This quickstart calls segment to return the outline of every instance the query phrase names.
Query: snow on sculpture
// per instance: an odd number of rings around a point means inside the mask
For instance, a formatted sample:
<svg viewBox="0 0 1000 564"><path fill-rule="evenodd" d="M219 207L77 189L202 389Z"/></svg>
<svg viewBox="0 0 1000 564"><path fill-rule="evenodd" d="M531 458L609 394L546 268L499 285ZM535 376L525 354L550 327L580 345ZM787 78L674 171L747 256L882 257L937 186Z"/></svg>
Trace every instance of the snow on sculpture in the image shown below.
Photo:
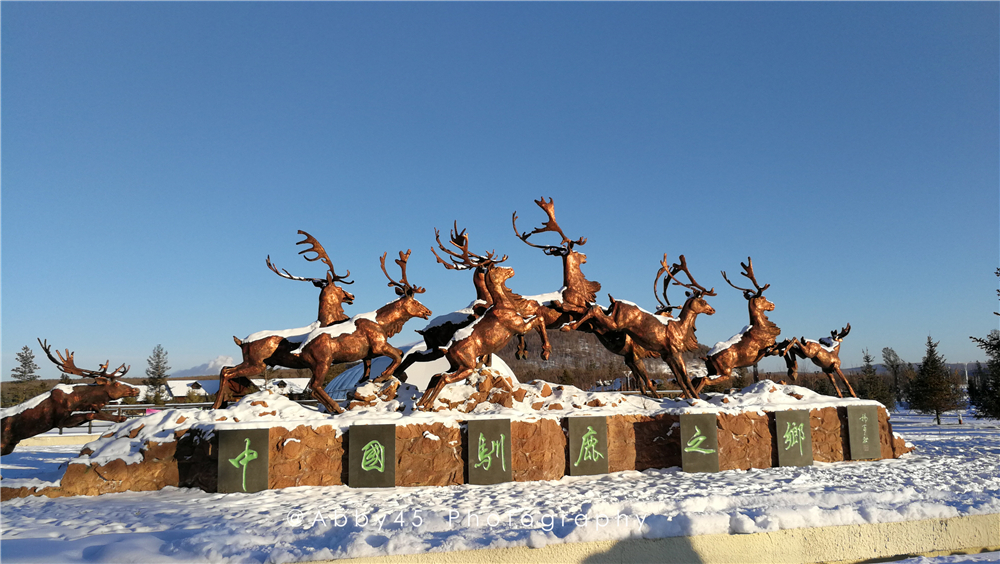
<svg viewBox="0 0 1000 564"><path fill-rule="evenodd" d="M224 402L244 393L250 386L249 378L263 373L267 366L279 366L298 369L309 367L292 351L314 330L345 322L349 319L344 312L342 303L353 304L355 296L337 285L337 283L350 284L354 283L345 279L351 275L349 270L343 277L336 274L331 259L321 244L313 236L299 229L298 234L306 237L296 245L306 244L310 246L299 252L307 261L322 261L328 268L325 278L308 278L292 275L285 269L280 270L267 257L266 264L274 272L285 279L311 282L314 286L321 289L317 322L303 328L278 331L262 331L254 333L242 340L234 336L234 341L241 349L243 360L238 366L222 368L219 378L220 387L212 409L221 408ZM314 257L307 256L309 252L315 253Z"/></svg>
<svg viewBox="0 0 1000 564"><path fill-rule="evenodd" d="M797 358L809 359L828 376L839 397L844 397L833 375L835 371L843 381L852 397L857 396L850 383L840 369L839 349L842 341L851 330L849 322L839 333L835 330L831 331L831 336L823 338L817 341L804 338L798 339L794 338L785 340L774 347L776 353L784 358L788 371L788 376L794 381L797 376Z"/></svg>
<svg viewBox="0 0 1000 564"><path fill-rule="evenodd" d="M774 310L774 304L766 299L762 294L771 284L765 284L762 288L757 282L754 274L752 261L749 256L747 263L741 263L743 270L742 275L750 280L754 286L754 290L739 287L731 283L723 270L722 276L730 286L743 292L745 298L748 302L748 307L750 323L742 332L728 341L718 344L711 349L705 360L709 375L704 378L699 378L693 383L695 391L699 392L709 380L717 382L730 379L734 368L754 366L754 380L758 380L756 366L761 359L773 353L777 335L782 331L766 317L765 312Z"/></svg>
<svg viewBox="0 0 1000 564"><path fill-rule="evenodd" d="M58 361L52 356L48 342L38 341L48 357L63 373L94 378L95 383L75 386L59 385L48 392L12 408L0 410L2 443L0 447L0 455L10 454L21 440L43 433L55 428L73 427L92 420L122 422L127 418L100 411L109 401L126 397L138 397L139 389L117 380L130 369L123 364L109 374L109 362L104 363L97 371L78 368L75 364L74 354L67 349L64 355L57 350Z"/></svg>

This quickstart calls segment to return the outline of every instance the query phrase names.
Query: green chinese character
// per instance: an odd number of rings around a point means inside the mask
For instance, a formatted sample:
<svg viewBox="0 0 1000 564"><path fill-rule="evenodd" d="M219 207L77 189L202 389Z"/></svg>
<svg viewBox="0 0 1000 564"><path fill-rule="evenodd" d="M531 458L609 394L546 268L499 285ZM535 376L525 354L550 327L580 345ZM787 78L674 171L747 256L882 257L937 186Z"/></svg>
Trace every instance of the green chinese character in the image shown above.
<svg viewBox="0 0 1000 564"><path fill-rule="evenodd" d="M714 453L715 449L704 449L699 447L707 438L706 436L702 435L698 426L695 426L695 432L691 439L687 443L687 445L684 450L686 452L696 452L706 454Z"/></svg>
<svg viewBox="0 0 1000 564"><path fill-rule="evenodd" d="M590 460L595 461L599 458L605 457L596 449L598 442L597 434L593 427L588 426L588 431L583 435L580 453L577 460L574 464L574 466L579 466L581 460Z"/></svg>
<svg viewBox="0 0 1000 564"><path fill-rule="evenodd" d="M229 459L229 461L235 468L243 467L242 474L242 488L245 493L246 491L246 471L248 463L258 458L258 454L256 451L249 449L250 441L248 437L245 441L245 449L240 455L233 459Z"/></svg>
<svg viewBox="0 0 1000 564"><path fill-rule="evenodd" d="M786 451L798 444L801 456L803 453L803 445L805 437L804 427L804 423L794 424L788 421L786 431L783 436L784 442L784 447Z"/></svg>
<svg viewBox="0 0 1000 564"><path fill-rule="evenodd" d="M384 472L385 464L385 457L384 448L378 440L372 440L362 448L362 457L361 468L365 471L377 470L379 473Z"/></svg>
<svg viewBox="0 0 1000 564"><path fill-rule="evenodd" d="M473 466L477 468L481 467L488 472L491 467L493 455L497 455L501 461L502 469L506 471L503 449L505 439L505 435L501 434L499 440L494 441L490 441L490 446L488 447L483 433L480 433L477 454L479 462Z"/></svg>

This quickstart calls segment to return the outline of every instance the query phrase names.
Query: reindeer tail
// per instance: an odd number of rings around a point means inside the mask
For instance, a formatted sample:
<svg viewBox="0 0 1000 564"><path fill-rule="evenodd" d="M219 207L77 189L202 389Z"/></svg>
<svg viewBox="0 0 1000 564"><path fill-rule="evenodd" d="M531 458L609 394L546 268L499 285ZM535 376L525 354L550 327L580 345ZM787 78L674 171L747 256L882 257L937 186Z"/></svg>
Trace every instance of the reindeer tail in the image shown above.
<svg viewBox="0 0 1000 564"><path fill-rule="evenodd" d="M240 339L235 336L233 336L233 339L236 345L241 347L243 343Z"/></svg>

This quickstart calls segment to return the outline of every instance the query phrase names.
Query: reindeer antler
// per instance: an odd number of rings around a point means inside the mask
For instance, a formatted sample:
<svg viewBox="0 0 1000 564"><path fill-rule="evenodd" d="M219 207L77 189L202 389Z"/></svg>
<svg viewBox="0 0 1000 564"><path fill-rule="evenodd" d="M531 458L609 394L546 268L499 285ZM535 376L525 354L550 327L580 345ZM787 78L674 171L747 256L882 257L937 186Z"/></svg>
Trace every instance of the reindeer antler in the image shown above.
<svg viewBox="0 0 1000 564"><path fill-rule="evenodd" d="M669 300L667 296L667 289L669 279L673 278L670 272L670 268L667 263L667 254L664 253L663 258L660 262L661 266L656 275L654 282L654 296L660 305L657 309L657 312L672 312L670 311L677 308L680 306L673 306L669 304ZM665 272L668 278L664 278L663 288L662 289L663 300L662 302L657 294L658 283L660 278Z"/></svg>
<svg viewBox="0 0 1000 564"><path fill-rule="evenodd" d="M530 246L542 249L545 254L552 256L560 256L568 254L575 245L581 245L585 244L587 239L582 237L574 241L569 239L557 224L554 211L554 199L550 197L548 203L543 196L540 200L533 200L547 215L549 220L543 223L542 227L536 228L529 233L527 232L522 233L517 229L516 224L517 215L515 211L512 217L512 221L515 233L521 240ZM531 244L528 240L532 235L549 231L558 233L562 238L560 246L544 245Z"/></svg>
<svg viewBox="0 0 1000 564"><path fill-rule="evenodd" d="M119 378L129 371L130 366L126 367L124 363L117 368L110 374L107 371L109 367L109 361L107 361L99 367L99 371L88 370L79 368L75 364L74 357L75 353L65 349L65 356L57 349L55 354L59 357L59 361L52 355L50 346L44 341L38 339L39 344L48 357L62 372L83 377L92 377L98 380Z"/></svg>
<svg viewBox="0 0 1000 564"><path fill-rule="evenodd" d="M425 292L425 288L411 285L407 279L406 270L406 266L411 250L409 249L404 253L399 251L400 258L395 260L396 264L401 268L401 279L398 283L388 274L385 266L386 252L380 258L381 268L384 274L389 280L388 286L394 287L398 296L411 295Z"/></svg>
<svg viewBox="0 0 1000 564"><path fill-rule="evenodd" d="M831 337L836 341L840 341L849 334L851 327L849 322L839 333L835 330L831 331Z"/></svg>
<svg viewBox="0 0 1000 564"><path fill-rule="evenodd" d="M319 242L313 236L302 230L298 230L298 234L305 236L305 239L295 245L307 244L311 247L298 252L308 261L315 261L319 260L328 266L328 273L325 280L328 283L334 283L353 284L353 281L346 280L350 275L349 269L346 274L342 276L337 275L331 260L328 254ZM285 269L278 270L270 260L269 254L266 261L268 267L274 272L280 276L287 279L305 281L316 283L322 283L324 279L300 277L292 275ZM315 257L304 256L310 252L316 253Z"/></svg>
<svg viewBox="0 0 1000 564"><path fill-rule="evenodd" d="M741 265L744 271L742 275L750 279L757 291L739 287L732 283L727 277L725 271L722 271L722 274L727 283L734 288L744 292L744 297L749 300L754 297L759 297L771 284L765 284L762 288L757 282L753 270L752 259L748 257L747 265L741 262Z"/></svg>
<svg viewBox="0 0 1000 564"><path fill-rule="evenodd" d="M495 259L495 250L488 253L483 257L469 251L469 240L465 229L458 231L456 220L450 235L450 243L462 252L456 252L449 249L440 241L440 231L435 227L435 237L440 249L449 256L451 263L441 258L431 246L431 250L438 262L444 265L448 270L465 270L475 268L488 268L504 261L508 258L506 254L499 260Z"/></svg>
<svg viewBox="0 0 1000 564"><path fill-rule="evenodd" d="M701 285L697 283L691 274L686 263L686 259L684 255L679 255L680 262L673 265L670 273L672 278L674 278L674 284L687 288L694 294L698 296L717 296L714 287L708 291ZM690 284L684 284L675 278L676 274L683 271L690 280Z"/></svg>

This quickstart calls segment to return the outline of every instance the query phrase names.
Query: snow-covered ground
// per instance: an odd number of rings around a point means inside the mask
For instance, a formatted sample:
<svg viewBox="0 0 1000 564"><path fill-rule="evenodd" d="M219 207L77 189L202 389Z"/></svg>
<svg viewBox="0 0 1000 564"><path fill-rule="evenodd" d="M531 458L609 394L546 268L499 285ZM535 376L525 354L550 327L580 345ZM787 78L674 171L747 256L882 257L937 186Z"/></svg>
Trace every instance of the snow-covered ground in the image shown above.
<svg viewBox="0 0 1000 564"><path fill-rule="evenodd" d="M815 526L906 521L950 516L1000 513L1000 423L966 418L962 426L950 415L939 428L930 417L906 413L892 415L893 429L918 447L916 451L900 459L871 462L819 463L811 467L722 472L715 474L685 474L676 468L591 477L566 477L558 481L473 486L352 489L345 486L292 488L249 494L209 494L196 490L169 488L164 491L67 498L28 498L3 502L0 556L6 562L287 562L386 554L399 554L521 546L539 547L557 543L720 533L736 534ZM63 474L60 465L77 455L80 446L21 448L2 459L3 479L33 478L52 482ZM1000 553L982 555L911 560L925 563L998 561Z"/></svg>

